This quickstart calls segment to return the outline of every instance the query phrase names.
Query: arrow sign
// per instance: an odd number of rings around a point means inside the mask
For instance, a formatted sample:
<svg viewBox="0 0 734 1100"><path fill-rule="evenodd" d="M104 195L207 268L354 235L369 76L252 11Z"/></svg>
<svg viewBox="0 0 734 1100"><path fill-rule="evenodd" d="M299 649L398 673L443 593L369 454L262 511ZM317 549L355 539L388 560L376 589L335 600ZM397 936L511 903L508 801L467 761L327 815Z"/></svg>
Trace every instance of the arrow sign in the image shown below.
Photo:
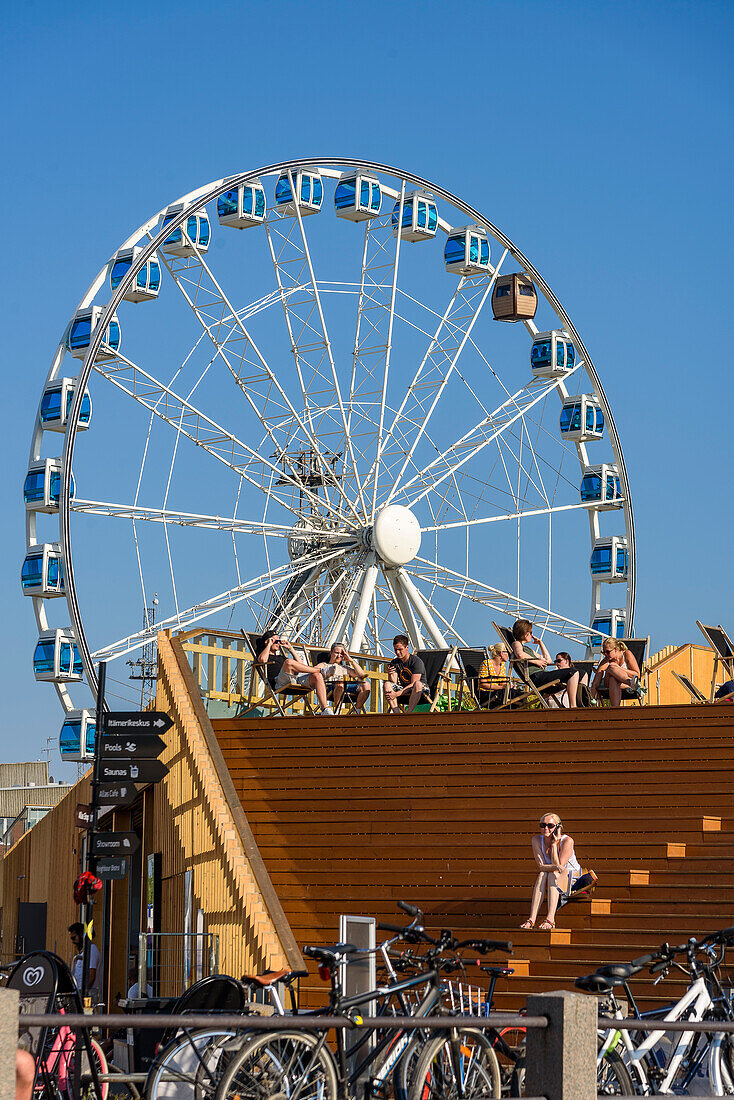
<svg viewBox="0 0 734 1100"><path fill-rule="evenodd" d="M111 806L126 806L134 802L138 795L138 789L133 783L127 782L120 783L103 783L98 788L98 797L100 806L110 807Z"/></svg>
<svg viewBox="0 0 734 1100"><path fill-rule="evenodd" d="M104 761L116 759L146 759L153 760L157 758L165 748L165 743L161 737L149 734L140 735L136 734L122 735L107 733L100 738L101 759Z"/></svg>
<svg viewBox="0 0 734 1100"><path fill-rule="evenodd" d="M127 782L156 783L163 779L168 773L168 768L158 760L143 759L138 761L127 758L109 761L101 760L100 765L100 780L105 783L117 781L123 784ZM101 790L99 796L100 802L104 801Z"/></svg>
<svg viewBox="0 0 734 1100"><path fill-rule="evenodd" d="M85 804L77 804L75 811L75 825L79 828L89 829L92 826L93 816L92 806Z"/></svg>
<svg viewBox="0 0 734 1100"><path fill-rule="evenodd" d="M140 840L134 832L102 832L94 835L92 842L92 855L97 856L122 856L131 855L140 847Z"/></svg>
<svg viewBox="0 0 734 1100"><path fill-rule="evenodd" d="M96 864L96 873L98 877L104 880L109 880L122 879L127 875L128 869L128 860L123 857L113 858L111 857L98 860Z"/></svg>
<svg viewBox="0 0 734 1100"><path fill-rule="evenodd" d="M138 734L143 733L162 734L172 727L173 721L165 712L149 711L144 712L110 712L105 715L103 721L103 729L109 733L126 734Z"/></svg>

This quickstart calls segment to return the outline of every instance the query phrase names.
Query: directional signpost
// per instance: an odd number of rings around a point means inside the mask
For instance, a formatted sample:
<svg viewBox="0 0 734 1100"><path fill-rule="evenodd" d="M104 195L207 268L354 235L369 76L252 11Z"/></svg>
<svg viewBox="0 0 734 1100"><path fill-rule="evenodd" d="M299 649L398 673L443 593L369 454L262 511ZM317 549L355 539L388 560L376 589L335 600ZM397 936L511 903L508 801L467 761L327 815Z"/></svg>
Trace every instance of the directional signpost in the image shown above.
<svg viewBox="0 0 734 1100"><path fill-rule="evenodd" d="M140 843L138 836L132 832L99 832L94 835L92 847L93 855L98 856L108 856L131 855L138 850Z"/></svg>
<svg viewBox="0 0 734 1100"><path fill-rule="evenodd" d="M97 876L104 880L118 880L126 877L128 870L128 860L123 857L105 857L97 860L96 871Z"/></svg>
<svg viewBox="0 0 734 1100"><path fill-rule="evenodd" d="M97 789L98 801L100 806L111 806L117 808L127 806L133 803L137 797L139 792L137 787L132 783L100 783Z"/></svg>
<svg viewBox="0 0 734 1100"><path fill-rule="evenodd" d="M158 760L134 760L123 758L112 761L101 760L99 772L101 781L105 783L111 782L156 783L163 779L168 772L168 768Z"/></svg>
<svg viewBox="0 0 734 1100"><path fill-rule="evenodd" d="M107 733L150 734L162 734L172 727L173 722L169 715L156 711L146 711L144 712L108 712L104 718L104 728Z"/></svg>
<svg viewBox="0 0 734 1100"><path fill-rule="evenodd" d="M147 759L151 760L157 758L165 748L165 741L157 735L145 734L141 736L136 734L127 734L121 735L106 733L100 738L100 753L103 761L124 758Z"/></svg>

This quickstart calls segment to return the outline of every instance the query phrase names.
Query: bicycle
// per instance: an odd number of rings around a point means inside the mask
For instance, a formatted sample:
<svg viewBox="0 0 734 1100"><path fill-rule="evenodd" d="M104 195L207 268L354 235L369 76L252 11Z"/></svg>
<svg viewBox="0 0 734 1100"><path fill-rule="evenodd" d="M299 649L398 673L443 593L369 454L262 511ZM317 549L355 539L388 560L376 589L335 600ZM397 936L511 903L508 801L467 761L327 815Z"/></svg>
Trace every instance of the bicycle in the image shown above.
<svg viewBox="0 0 734 1100"><path fill-rule="evenodd" d="M624 964L605 965L592 974L576 980L576 986L587 992L606 994L608 1014L622 1019L622 1008L614 993L614 986L621 985L629 1001L629 1014L638 1019L659 1019L661 1023L683 1019L712 1021L711 1033L681 1032L677 1040L666 1040L664 1027L649 1033L623 1031L613 1028L601 1033L597 1065L597 1081L599 1092L605 1095L632 1093L644 1095L654 1090L661 1094L687 1092L696 1078L706 1072L713 1095L734 1094L734 1061L730 1037L715 1033L715 1019L734 1020L734 1009L723 991L718 974L726 949L734 940L734 927L698 939L692 938L685 944L675 947L665 944L657 951ZM677 969L689 977L689 989L675 1004L653 1013L640 1013L628 981L647 967L656 976L656 984L665 978L671 969ZM687 955L685 966L675 960L681 954Z"/></svg>
<svg viewBox="0 0 734 1100"><path fill-rule="evenodd" d="M413 1100L435 1097L439 1088L441 1097L464 1096L468 1090L477 1097L498 1097L500 1093L499 1064L490 1043L479 1030L455 1029L430 1035L388 1028L376 1029L371 1046L366 1032L349 1048L344 1030L337 1030L335 1055L327 1044L328 1029L313 1032L298 1028L296 1019L292 1030L262 1033L248 1040L223 1075L215 1100L264 1100L286 1095L293 1100L354 1100L359 1090L365 1097L383 1095L392 1081L396 1096L401 1089ZM424 955L412 957L411 962L426 968L421 974L402 980L392 980L360 995L344 997L340 984L339 967L359 950L350 944L338 944L325 947L304 947L304 954L318 962L320 976L331 985L328 1013L350 1017L358 1027L362 1018L359 1009L369 1004L376 1015L407 1014L419 1019L435 1012L441 1001L441 955L470 945L477 951L511 950L510 944L478 939L458 943L447 929L436 939L424 932L419 908L400 902L399 906L415 918L406 928L380 923L378 927L410 942L429 945ZM412 1081L406 1078L407 1055L420 1043ZM405 996L420 993L420 998L409 1004Z"/></svg>

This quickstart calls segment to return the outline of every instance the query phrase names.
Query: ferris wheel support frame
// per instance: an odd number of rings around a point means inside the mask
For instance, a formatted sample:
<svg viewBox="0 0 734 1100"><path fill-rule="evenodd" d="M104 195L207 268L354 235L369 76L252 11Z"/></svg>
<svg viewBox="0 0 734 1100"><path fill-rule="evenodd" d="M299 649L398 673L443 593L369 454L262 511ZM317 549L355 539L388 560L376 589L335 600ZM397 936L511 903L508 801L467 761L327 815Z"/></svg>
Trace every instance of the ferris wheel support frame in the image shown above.
<svg viewBox="0 0 734 1100"><path fill-rule="evenodd" d="M401 205L406 182L433 193L464 212L492 235L532 278L563 323L581 356L603 410L618 469L628 543L627 604L627 630L633 633L636 586L636 562L633 508L625 460L615 422L599 376L584 343L560 301L526 256L492 223L478 211L437 184L391 166L356 158L308 157L272 164L206 185L182 197L182 207L165 226L169 235L182 225L200 198L199 206L215 200L226 191L252 181L257 177L285 171L289 173L317 165L338 165L344 168L369 169L401 179ZM84 392L109 322L134 280L138 271L160 248L160 239L154 236L141 250L136 260L124 275L103 311L91 337L89 348L78 376L67 424L62 459L59 511L60 540L65 570L66 597L74 631L90 689L96 691L97 677L83 627L74 576L70 526L70 485L74 451ZM122 247L134 245L144 233L150 234L160 220L161 211L126 240ZM89 287L80 308L92 301L108 270L109 261ZM42 598L34 597L34 607L39 629L45 629L46 619ZM28 546L36 543L35 515L29 512L27 523ZM41 431L40 414L31 449L31 461L36 460ZM54 378L64 354L63 345L59 346L49 377ZM68 710L70 703L65 685L55 684L63 705ZM589 513L593 536L596 517ZM585 453L580 443L577 447L580 460ZM591 603L598 602L598 584ZM398 250L401 236L398 232L396 246Z"/></svg>

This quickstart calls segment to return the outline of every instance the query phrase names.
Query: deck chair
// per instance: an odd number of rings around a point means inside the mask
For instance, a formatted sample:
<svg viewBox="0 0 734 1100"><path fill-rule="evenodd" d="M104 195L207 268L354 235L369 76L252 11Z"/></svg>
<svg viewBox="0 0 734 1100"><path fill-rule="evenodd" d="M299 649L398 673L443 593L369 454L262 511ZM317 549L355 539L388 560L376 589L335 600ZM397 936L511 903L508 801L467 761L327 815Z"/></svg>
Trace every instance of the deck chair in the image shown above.
<svg viewBox="0 0 734 1100"><path fill-rule="evenodd" d="M430 701L430 712L435 712L442 687L447 687L451 683L450 670L456 658L457 647L455 646L449 649L429 650L416 650L415 654L425 665L428 690Z"/></svg>
<svg viewBox="0 0 734 1100"><path fill-rule="evenodd" d="M673 677L684 687L691 697L691 702L697 704L709 703L709 699L694 685L690 678L673 670L672 673ZM717 700L719 702L731 702L734 698L734 693L730 693Z"/></svg>
<svg viewBox="0 0 734 1100"><path fill-rule="evenodd" d="M359 686L359 680L345 678L341 681L345 689L340 700L338 705L334 707L334 714L340 714L346 705L348 714L358 714L355 704L348 691L348 686L354 684ZM329 654L328 650L311 648L309 652L310 661L315 666L322 662L328 662ZM326 685L327 700L333 704L334 691L337 681L328 681Z"/></svg>
<svg viewBox="0 0 734 1100"><path fill-rule="evenodd" d="M527 661L518 659L513 655L514 639L511 629L499 626L493 621L492 625L507 646L511 656L511 666L517 678L525 691L525 703L532 697L536 698L543 709L550 709L550 704L545 696L553 694L561 683L560 679L552 681L540 689L535 686L530 678ZM521 701L518 697L514 705L520 705Z"/></svg>
<svg viewBox="0 0 734 1100"><path fill-rule="evenodd" d="M640 670L640 682L644 671L644 662L649 640L649 636L645 638L626 638L622 639L635 658ZM643 702L643 694L641 688L636 691L624 687L621 696L622 701L626 700L636 702L640 706ZM597 697L603 699L609 699L609 692L607 688L600 688L597 693Z"/></svg>
<svg viewBox="0 0 734 1100"><path fill-rule="evenodd" d="M297 685L288 685L276 691L275 679L270 679L267 667L257 663L256 643L259 635L252 632L240 630L253 656L252 668L264 688L272 703L272 708L276 710L281 717L286 717L286 709L298 700L303 700L307 712L310 716L314 716L314 711L310 699L313 688Z"/></svg>
<svg viewBox="0 0 734 1100"><path fill-rule="evenodd" d="M479 649L459 648L457 652L461 665L461 674L459 692L463 692L465 685L480 710L484 709L480 700L479 675L482 665L488 658L487 647ZM514 682L511 677L507 677L505 681L503 698L499 705L495 705L492 710L504 709L510 707L521 707L533 693L523 690L519 694L513 686Z"/></svg>
<svg viewBox="0 0 734 1100"><path fill-rule="evenodd" d="M714 652L714 662L709 701L713 703L716 689L716 683L719 665L723 667L726 674L726 680L734 680L734 646L721 625L717 626L707 626L696 620L697 625Z"/></svg>

